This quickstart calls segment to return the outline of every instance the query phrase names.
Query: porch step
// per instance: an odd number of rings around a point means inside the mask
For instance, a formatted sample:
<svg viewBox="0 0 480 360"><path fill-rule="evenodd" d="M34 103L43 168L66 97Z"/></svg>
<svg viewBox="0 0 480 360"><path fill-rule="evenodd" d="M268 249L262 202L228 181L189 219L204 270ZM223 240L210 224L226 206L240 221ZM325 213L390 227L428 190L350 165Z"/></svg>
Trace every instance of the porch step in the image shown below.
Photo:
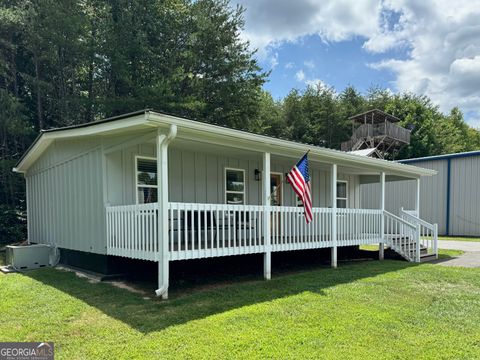
<svg viewBox="0 0 480 360"><path fill-rule="evenodd" d="M435 254L425 254L420 256L420 261L421 263L426 262L428 262L436 260L437 258Z"/></svg>
<svg viewBox="0 0 480 360"><path fill-rule="evenodd" d="M406 253L410 252L411 253L415 253L415 248L409 249L408 246L402 246L401 249ZM420 246L420 256L429 254L428 253L428 249L427 248L422 246L421 248Z"/></svg>

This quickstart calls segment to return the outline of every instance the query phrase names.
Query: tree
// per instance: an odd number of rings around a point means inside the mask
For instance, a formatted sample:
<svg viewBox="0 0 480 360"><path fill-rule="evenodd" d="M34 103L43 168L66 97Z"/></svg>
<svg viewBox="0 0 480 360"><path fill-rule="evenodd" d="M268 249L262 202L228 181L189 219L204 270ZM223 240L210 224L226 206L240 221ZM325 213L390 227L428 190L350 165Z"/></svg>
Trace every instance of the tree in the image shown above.
<svg viewBox="0 0 480 360"><path fill-rule="evenodd" d="M255 133L280 137L284 136L285 123L282 114L283 111L281 102L274 100L270 93L262 90L259 100L259 108L258 115L252 118L248 125L249 125L248 130Z"/></svg>
<svg viewBox="0 0 480 360"><path fill-rule="evenodd" d="M243 26L243 8L232 9L226 0L155 0L151 1L117 0L4 0L0 6L0 151L0 201L16 214L24 206L23 181L20 176L11 173L11 168L33 139L34 130L78 124L109 116L149 107L214 123L218 123L238 128L249 128L260 111L261 86L267 74L261 71L247 43L240 39L240 32Z"/></svg>
<svg viewBox="0 0 480 360"><path fill-rule="evenodd" d="M231 10L228 0L200 0L193 3L192 12L191 31L189 35L187 48L190 59L189 77L185 81L185 88L193 92L194 96L201 104L192 112L195 117L213 123L217 123L240 129L248 129L250 123L258 114L261 93L260 89L265 80L267 74L261 71L247 42L240 40L240 31L244 28L243 8L239 6Z"/></svg>

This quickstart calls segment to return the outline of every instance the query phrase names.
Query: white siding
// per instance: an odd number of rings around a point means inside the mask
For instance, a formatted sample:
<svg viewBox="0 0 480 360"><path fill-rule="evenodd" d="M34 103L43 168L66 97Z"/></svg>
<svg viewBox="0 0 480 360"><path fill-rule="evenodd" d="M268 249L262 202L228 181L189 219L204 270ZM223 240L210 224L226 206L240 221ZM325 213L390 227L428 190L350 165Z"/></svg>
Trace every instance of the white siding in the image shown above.
<svg viewBox="0 0 480 360"><path fill-rule="evenodd" d="M102 181L102 151L99 143L86 142L82 144L74 141L70 144L63 142L55 142L50 147L26 174L28 193L27 199L29 236L30 242L41 243L51 243L63 248L98 253L105 253L105 212L103 204Z"/></svg>
<svg viewBox="0 0 480 360"><path fill-rule="evenodd" d="M439 234L445 233L446 207L446 175L447 171L446 162L440 161L425 161L414 165L436 170L439 172L436 176L421 178L420 217L425 220L431 223L438 223L439 227ZM386 210L394 214L398 215L401 207L411 211L415 208L416 186L415 180L405 180L387 182L386 187ZM375 208L380 202L380 187L379 183L361 185L362 206L366 208Z"/></svg>
<svg viewBox="0 0 480 360"><path fill-rule="evenodd" d="M56 140L26 173L29 238L33 243L53 243L63 248L102 254L106 253L105 230L105 204L118 205L135 203L135 155L155 156L155 147L150 144L134 146L108 154L104 161L101 140L87 140L64 141ZM246 203L251 204L261 204L261 182L254 179L254 169L261 169L260 157L236 157L215 153L205 153L187 149L173 148L169 150L170 201L181 202L216 203L224 203L224 167L231 167L245 169L246 179ZM311 171L313 202L314 207L330 207L330 174L328 170L318 168L317 164L311 163ZM344 174L340 172L337 179L349 181L348 207L353 208L360 206L360 197L359 176ZM291 187L284 180L283 185L283 205L296 205L296 199ZM284 174L290 170L294 160L272 161L271 170ZM105 185L103 181L104 169L106 178Z"/></svg>
<svg viewBox="0 0 480 360"><path fill-rule="evenodd" d="M254 169L261 169L261 160L253 158L239 158L218 154L194 151L187 149L171 148L169 152L169 200L173 202L218 203L225 203L224 179L225 167L244 169L246 178L246 204L257 205L261 204L261 181L256 181L254 177ZM112 205L135 204L135 156L155 156L153 145L142 145L115 152L107 156L107 202ZM330 207L330 172L318 168L315 164L311 163L311 171L313 206L318 207ZM349 181L348 208L358 208L360 204L359 176L339 173L337 179ZM293 165L293 161L278 161L272 160L271 171L281 173L285 181L285 175ZM283 181L283 205L290 206L296 204L296 199L290 185Z"/></svg>

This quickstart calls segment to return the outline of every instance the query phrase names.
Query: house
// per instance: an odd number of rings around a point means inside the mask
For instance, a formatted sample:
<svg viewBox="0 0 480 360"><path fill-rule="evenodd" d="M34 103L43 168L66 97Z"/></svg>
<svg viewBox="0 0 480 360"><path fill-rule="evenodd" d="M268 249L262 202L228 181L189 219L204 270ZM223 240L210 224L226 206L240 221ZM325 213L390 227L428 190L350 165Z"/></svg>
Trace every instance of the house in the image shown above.
<svg viewBox="0 0 480 360"><path fill-rule="evenodd" d="M415 179L417 200L413 211L419 211L420 177L435 175L436 171L288 141L190 120L153 111L146 110L85 124L43 131L13 170L25 175L27 190L28 237L30 242L49 244L60 249L63 259L80 263L102 263L106 269L119 257L158 262L159 284L156 293L164 298L168 296L169 262L181 260L259 253L264 254L264 278L271 278L271 252L331 247L331 266L337 267L337 247L380 243L380 258L385 244L412 262L437 256L435 226L420 220L409 211L397 216L384 210L386 182ZM313 221L307 225L300 205L289 184L285 183L285 174L308 149L309 155L313 208ZM380 199L376 209L361 209L360 204L360 187L361 183L376 183Z"/></svg>
<svg viewBox="0 0 480 360"><path fill-rule="evenodd" d="M480 181L480 151L467 152L417 158L399 161L400 163L412 165L437 171L438 175L424 180L421 185L420 208L420 216L427 221L433 223L438 223L438 230L440 234L448 236L469 236L480 237ZM414 182L409 180L387 184L386 209L396 215L401 208L411 208L415 202L414 191L415 186ZM362 206L368 208L375 208L379 198L375 185L363 185L361 189L362 199Z"/></svg>

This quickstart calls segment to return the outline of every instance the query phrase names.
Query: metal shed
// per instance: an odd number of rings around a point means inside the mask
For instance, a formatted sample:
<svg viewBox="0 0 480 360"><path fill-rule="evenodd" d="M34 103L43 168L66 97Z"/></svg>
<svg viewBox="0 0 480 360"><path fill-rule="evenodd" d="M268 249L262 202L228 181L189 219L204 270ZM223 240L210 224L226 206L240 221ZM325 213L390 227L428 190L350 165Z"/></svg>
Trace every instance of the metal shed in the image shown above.
<svg viewBox="0 0 480 360"><path fill-rule="evenodd" d="M454 236L480 236L480 151L467 152L403 160L399 162L424 168L436 170L438 174L432 177L422 179L421 186L420 209L420 217L431 223L438 223L439 234ZM396 214L401 207L412 208L415 201L414 197L415 181L408 180L386 183L386 210ZM380 200L378 196L378 184L372 184L361 185L361 203L363 208L376 208Z"/></svg>

